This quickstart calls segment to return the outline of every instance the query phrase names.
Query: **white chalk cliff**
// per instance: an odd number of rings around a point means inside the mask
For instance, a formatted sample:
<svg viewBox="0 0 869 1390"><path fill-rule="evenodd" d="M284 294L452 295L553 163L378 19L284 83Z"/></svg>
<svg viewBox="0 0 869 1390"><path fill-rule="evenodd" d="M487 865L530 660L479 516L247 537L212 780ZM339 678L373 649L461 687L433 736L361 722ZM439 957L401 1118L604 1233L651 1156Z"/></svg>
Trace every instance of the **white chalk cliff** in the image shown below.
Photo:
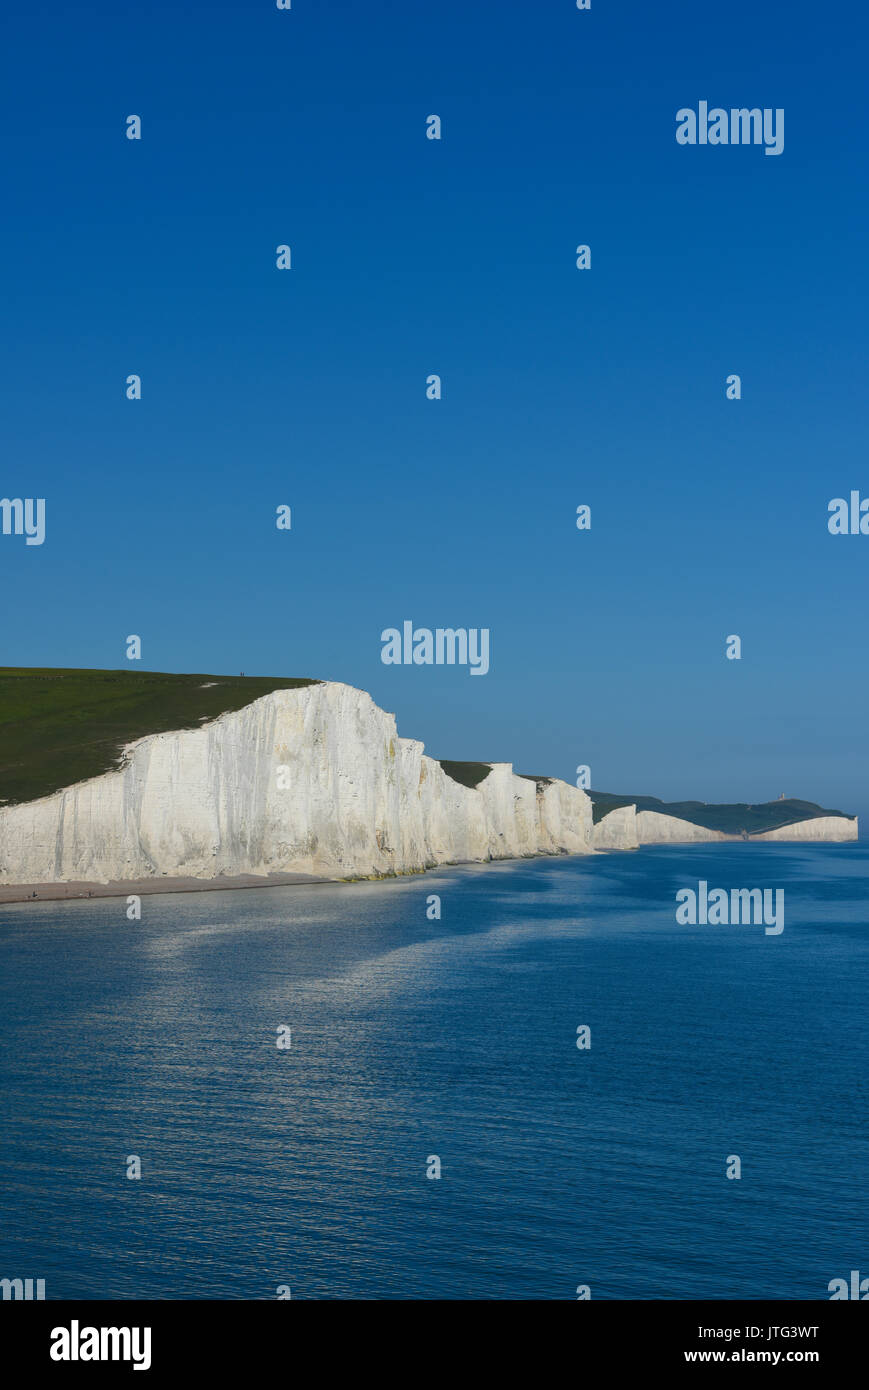
<svg viewBox="0 0 869 1390"><path fill-rule="evenodd" d="M604 815L595 823L593 833L593 845L596 850L631 849L638 847L636 807L632 804L615 808Z"/></svg>
<svg viewBox="0 0 869 1390"><path fill-rule="evenodd" d="M638 838L641 844L685 843L728 840L729 836L725 834L682 819L652 811L642 810L636 814Z"/></svg>
<svg viewBox="0 0 869 1390"><path fill-rule="evenodd" d="M496 763L474 789L455 782L416 740L398 737L394 716L381 710L365 692L340 683L327 682L273 692L198 728L148 735L126 746L117 769L27 803L0 808L0 885L35 884L77 881L106 883L150 878L293 874L348 878L412 873L443 864L547 854L581 854L653 844L732 839L674 817L625 806L612 810L593 826L591 798L583 791L560 780L517 776L508 763ZM752 838L776 840L857 838L857 819L822 816Z"/></svg>
<svg viewBox="0 0 869 1390"><path fill-rule="evenodd" d="M635 848L641 845L657 845L750 840L792 842L815 841L842 842L858 839L858 817L819 816L792 823L766 832L754 832L745 837L721 832L672 815L646 810L637 810L633 804L612 809L594 825L593 842L595 849L618 849Z"/></svg>
<svg viewBox="0 0 869 1390"><path fill-rule="evenodd" d="M768 841L807 841L814 840L845 841L858 839L858 819L839 816L816 817L763 832L750 835L751 840Z"/></svg>
<svg viewBox="0 0 869 1390"><path fill-rule="evenodd" d="M202 727L147 736L125 747L120 768L29 803L0 809L0 882L5 884L80 881L109 882L160 876L210 878L220 875L298 873L341 878L409 873L444 863L562 853L581 854L592 850L592 804L585 792L555 779L537 782L514 774L509 763L496 764L474 790L455 782L416 740L398 737L394 716L378 708L368 694L343 684L326 682L301 688L275 691Z"/></svg>

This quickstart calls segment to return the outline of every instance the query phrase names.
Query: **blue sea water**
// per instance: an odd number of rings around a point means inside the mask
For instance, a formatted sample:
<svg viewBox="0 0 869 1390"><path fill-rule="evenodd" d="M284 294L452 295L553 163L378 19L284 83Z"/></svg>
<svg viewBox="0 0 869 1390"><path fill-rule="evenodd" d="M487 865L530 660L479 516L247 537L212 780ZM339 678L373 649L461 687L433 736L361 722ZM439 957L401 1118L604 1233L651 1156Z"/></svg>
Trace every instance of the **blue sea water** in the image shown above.
<svg viewBox="0 0 869 1390"><path fill-rule="evenodd" d="M283 1284L299 1299L571 1299L587 1284L593 1299L827 1299L829 1280L869 1269L867 1229L867 847L722 844L456 868L398 881L143 897L141 922L127 922L124 899L0 906L0 998L3 1046L0 1276L45 1278L47 1298L270 1299ZM702 878L712 887L783 887L785 931L768 937L761 926L678 926L674 894ZM141 1156L142 1179L126 1178L127 1155ZM428 895L441 896L442 920L426 918ZM725 1178L729 1155L741 1157L741 1179ZM578 1026L591 1028L591 1049L576 1048ZM425 1177L430 1155L442 1162L440 1181ZM275 1046L280 1025L292 1028L290 1049Z"/></svg>

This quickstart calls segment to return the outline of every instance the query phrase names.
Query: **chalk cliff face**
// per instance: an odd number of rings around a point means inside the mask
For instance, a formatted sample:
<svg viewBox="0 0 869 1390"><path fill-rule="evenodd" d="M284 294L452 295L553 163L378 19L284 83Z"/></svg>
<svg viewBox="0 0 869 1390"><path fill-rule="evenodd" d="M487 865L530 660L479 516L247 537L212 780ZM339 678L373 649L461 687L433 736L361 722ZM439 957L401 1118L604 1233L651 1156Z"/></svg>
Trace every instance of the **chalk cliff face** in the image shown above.
<svg viewBox="0 0 869 1390"><path fill-rule="evenodd" d="M450 778L417 740L398 738L394 716L379 709L366 693L342 684L326 682L297 689L276 691L201 728L151 735L127 746L119 769L29 803L0 809L0 882L8 884L79 880L105 882L152 877L288 873L349 877L413 872L442 863L542 854L586 853L592 850L592 806L585 792L556 780L540 782L514 775L510 764L496 764L476 789L466 788Z"/></svg>
<svg viewBox="0 0 869 1390"><path fill-rule="evenodd" d="M640 844L688 843L706 841L721 841L733 838L723 833L700 826L686 820L646 810L637 812L637 834Z"/></svg>
<svg viewBox="0 0 869 1390"><path fill-rule="evenodd" d="M631 849L638 847L637 817L636 808L633 804L616 808L606 814L594 825L593 836L593 845L596 850Z"/></svg>
<svg viewBox="0 0 869 1390"><path fill-rule="evenodd" d="M752 835L750 839L761 841L809 841L813 840L846 841L858 839L858 817L832 816L830 817L816 817Z"/></svg>
<svg viewBox="0 0 869 1390"><path fill-rule="evenodd" d="M649 811L638 811L636 818L639 844L688 843L706 841L741 841L744 837L712 830L682 819ZM747 838L752 841L777 841L786 842L821 841L834 842L858 839L858 819L834 816L818 816L764 832L750 834Z"/></svg>

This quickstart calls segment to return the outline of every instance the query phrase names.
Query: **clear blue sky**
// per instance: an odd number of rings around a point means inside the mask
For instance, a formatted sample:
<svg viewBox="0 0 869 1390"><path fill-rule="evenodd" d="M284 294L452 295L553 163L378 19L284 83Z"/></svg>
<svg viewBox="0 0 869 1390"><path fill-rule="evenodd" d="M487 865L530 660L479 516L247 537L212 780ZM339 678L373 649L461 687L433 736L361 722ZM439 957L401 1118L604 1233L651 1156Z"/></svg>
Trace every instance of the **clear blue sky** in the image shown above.
<svg viewBox="0 0 869 1390"><path fill-rule="evenodd" d="M295 1L291 13L247 2L23 7L6 18L1 93L3 126L4 434L0 495L47 498L47 539L41 548L0 536L4 665L123 667L127 633L142 635L147 669L319 676L364 687L437 757L512 760L519 770L564 775L589 762L597 788L681 798L760 801L787 792L867 815L867 538L829 536L828 500L869 486L866 445L867 18L857 4L739 0L726 6L598 0L584 13L569 0ZM422 626L487 626L492 632L492 670L481 679L460 668L383 666L379 633L409 617ZM676 145L675 112L698 104L785 108L785 152ZM274 528L277 504L293 506L293 532ZM592 271L575 270L576 244L592 245ZM725 400L725 376L742 375L743 400ZM143 400L125 400L127 374L142 375ZM592 531L575 530L577 504L592 505ZM425 377L443 376L443 400L426 400ZM743 637L743 660L724 659L729 633ZM278 244L292 245L293 270L274 268ZM428 114L442 116L443 140L424 138ZM143 120L141 143L124 138L130 113Z"/></svg>

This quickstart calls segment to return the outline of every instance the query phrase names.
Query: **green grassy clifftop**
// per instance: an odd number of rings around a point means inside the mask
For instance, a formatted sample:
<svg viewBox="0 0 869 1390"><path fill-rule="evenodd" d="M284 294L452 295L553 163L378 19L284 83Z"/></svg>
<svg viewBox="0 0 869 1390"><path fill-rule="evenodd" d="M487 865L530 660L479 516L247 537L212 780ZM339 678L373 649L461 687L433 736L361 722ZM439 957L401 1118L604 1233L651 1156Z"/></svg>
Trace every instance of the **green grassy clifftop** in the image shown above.
<svg viewBox="0 0 869 1390"><path fill-rule="evenodd" d="M272 691L316 684L314 680L196 674L175 674L130 670L0 668L0 805L27 802L116 768L122 746L150 734L195 727L228 712L238 710Z"/></svg>

